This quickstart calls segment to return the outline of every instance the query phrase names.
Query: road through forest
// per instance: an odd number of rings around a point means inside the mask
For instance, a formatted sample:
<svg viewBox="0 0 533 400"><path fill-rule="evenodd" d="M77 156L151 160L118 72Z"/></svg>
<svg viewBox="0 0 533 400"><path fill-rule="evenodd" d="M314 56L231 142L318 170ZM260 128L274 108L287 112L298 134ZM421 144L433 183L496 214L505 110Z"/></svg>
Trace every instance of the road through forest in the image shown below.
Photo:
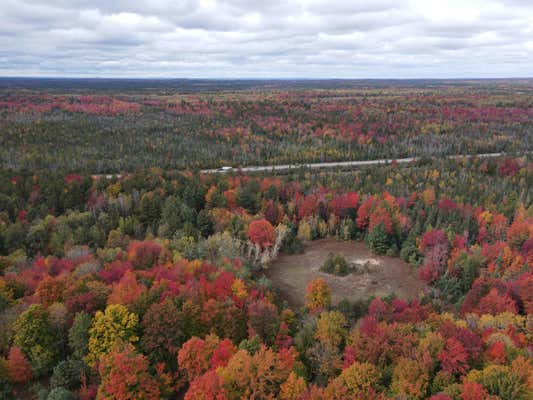
<svg viewBox="0 0 533 400"><path fill-rule="evenodd" d="M410 157L409 158L391 159L384 159L357 161L328 162L316 163L289 164L262 166L251 166L236 168L230 166L217 169L205 169L200 172L208 174L213 173L223 173L239 171L242 172L273 172L278 171L293 170L301 168L317 169L330 168L342 168L359 167L384 164L388 164L394 162L401 164L410 163L420 158ZM495 158L505 156L507 153L484 153L482 154L460 155L455 155L445 156L449 159L474 158Z"/></svg>
<svg viewBox="0 0 533 400"><path fill-rule="evenodd" d="M390 159L379 159L373 160L351 161L330 162L314 163L287 164L260 166L252 166L240 167L226 166L215 169L204 169L199 172L206 174L240 172L244 173L259 172L275 172L295 170L302 168L316 169L339 168L354 168L368 166L389 164L395 162L399 164L404 164L413 162L422 159L422 157L408 157L410 158ZM499 153L488 153L461 155L454 155L444 156L448 159L477 158L494 158L506 156L521 156L532 153L532 151L527 151L520 154L509 154L501 152ZM92 179L98 179L102 178L111 179L115 177L121 178L126 174L93 174Z"/></svg>

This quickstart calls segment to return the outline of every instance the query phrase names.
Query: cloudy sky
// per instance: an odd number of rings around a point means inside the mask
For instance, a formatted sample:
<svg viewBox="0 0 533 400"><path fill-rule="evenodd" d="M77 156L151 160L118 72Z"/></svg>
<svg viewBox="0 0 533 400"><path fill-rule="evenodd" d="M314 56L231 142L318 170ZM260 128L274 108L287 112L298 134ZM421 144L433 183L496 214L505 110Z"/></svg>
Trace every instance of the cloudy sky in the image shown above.
<svg viewBox="0 0 533 400"><path fill-rule="evenodd" d="M533 0L211 0L0 0L0 76L188 77L217 78L378 78L533 77Z"/></svg>

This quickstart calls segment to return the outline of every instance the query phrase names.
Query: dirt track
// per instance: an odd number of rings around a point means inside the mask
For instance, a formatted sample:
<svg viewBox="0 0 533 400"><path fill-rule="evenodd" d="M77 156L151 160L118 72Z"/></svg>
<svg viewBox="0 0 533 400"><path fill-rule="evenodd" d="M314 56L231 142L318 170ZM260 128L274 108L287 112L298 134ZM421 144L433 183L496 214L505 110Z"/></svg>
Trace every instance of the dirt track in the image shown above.
<svg viewBox="0 0 533 400"><path fill-rule="evenodd" d="M311 242L307 245L304 253L297 255L281 255L270 267L266 274L271 280L291 306L298 307L304 305L306 287L309 282L316 277L320 277L326 280L332 290L332 299L334 304L345 298L352 300L362 299L373 295L382 296L393 293L402 298L407 299L417 298L419 294L425 287L411 267L398 258L373 255L362 242L344 241L339 241L332 239L323 239ZM367 264L369 271L361 274L351 274L342 277L324 273L318 270L330 252L343 255L349 263Z"/></svg>

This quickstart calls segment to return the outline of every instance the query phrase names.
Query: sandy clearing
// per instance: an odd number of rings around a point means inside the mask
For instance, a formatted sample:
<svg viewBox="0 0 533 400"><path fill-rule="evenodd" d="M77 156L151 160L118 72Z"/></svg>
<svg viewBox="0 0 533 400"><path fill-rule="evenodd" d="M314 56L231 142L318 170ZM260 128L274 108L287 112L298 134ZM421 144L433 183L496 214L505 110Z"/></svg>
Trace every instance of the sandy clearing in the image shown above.
<svg viewBox="0 0 533 400"><path fill-rule="evenodd" d="M425 287L424 283L418 279L416 272L407 264L397 257L377 256L371 253L364 243L351 241L338 241L334 239L322 239L308 243L303 254L295 255L280 255L265 273L291 306L298 307L304 304L307 284L314 278L319 277L324 278L332 289L332 299L334 304L345 298L352 300L363 299L372 296L383 296L394 293L400 298L409 299L417 298L419 294ZM347 261L361 265L367 265L368 272L358 274L354 273L342 277L324 273L318 270L330 252L343 255Z"/></svg>

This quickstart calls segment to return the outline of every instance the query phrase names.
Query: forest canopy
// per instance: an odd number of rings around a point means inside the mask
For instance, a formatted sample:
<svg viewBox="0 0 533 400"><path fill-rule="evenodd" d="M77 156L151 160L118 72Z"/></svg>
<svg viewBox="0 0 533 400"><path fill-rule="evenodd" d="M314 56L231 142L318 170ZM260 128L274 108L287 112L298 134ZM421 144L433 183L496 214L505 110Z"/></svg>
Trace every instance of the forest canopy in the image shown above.
<svg viewBox="0 0 533 400"><path fill-rule="evenodd" d="M393 158L522 151L531 147L532 140L531 121L533 117L533 81L496 81L451 82L443 81L349 82L341 89L333 89L334 84L325 82L302 82L295 91L259 82L237 91L246 83L230 81L221 86L207 83L202 86L211 90L191 92L192 83L165 90L159 87L130 90L126 80L118 90L90 90L81 85L62 86L60 81L54 81L53 91L34 82L24 90L0 86L0 129L3 133L0 160L5 168L59 169L97 173L120 172L156 166L165 169L217 168L223 165L233 166Z"/></svg>
<svg viewBox="0 0 533 400"><path fill-rule="evenodd" d="M2 133L0 186L0 399L217 399L339 400L343 399L528 400L533 396L533 158L528 151L532 133L533 108L530 83L498 82L449 85L442 82L343 88L258 89L161 93L161 89L88 92L81 87L67 94L64 88L2 89L0 93L0 126ZM331 254L316 279L308 281L302 307L293 307L267 273L279 256L309 251L317 241L326 238L352 245L358 240L377 256L400 258L424 288L409 299L394 295L337 300L325 276L341 280L352 274L351 265L339 254ZM409 156L419 157L416 161L340 170L295 170L282 173L202 173L198 167ZM505 151L499 158L444 158L437 155Z"/></svg>

